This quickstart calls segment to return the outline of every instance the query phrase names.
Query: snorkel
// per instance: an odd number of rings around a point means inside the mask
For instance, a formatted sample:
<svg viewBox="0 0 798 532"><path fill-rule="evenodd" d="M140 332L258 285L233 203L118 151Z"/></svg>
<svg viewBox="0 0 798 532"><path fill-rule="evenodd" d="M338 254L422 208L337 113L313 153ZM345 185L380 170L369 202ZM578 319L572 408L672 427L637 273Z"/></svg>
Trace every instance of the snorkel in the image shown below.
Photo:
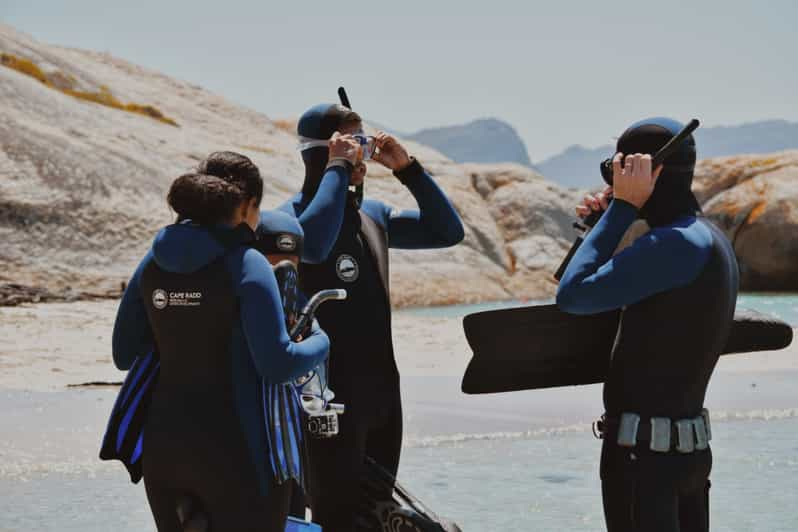
<svg viewBox="0 0 798 532"><path fill-rule="evenodd" d="M329 162L329 140L336 131L343 132L345 125L356 123L363 125L361 117L351 109L351 104L344 88L340 86L338 93L341 104L320 104L309 109L301 116L297 125L297 132L299 143L297 147L301 154L306 171L302 192L304 196L311 198L315 195ZM376 138L365 134L360 127L356 132L349 128L348 133L359 142L361 148L358 162L370 160L376 151ZM363 188L362 184L350 186L358 207L362 201Z"/></svg>
<svg viewBox="0 0 798 532"><path fill-rule="evenodd" d="M368 153L365 148L363 150L363 160L369 160L376 150L376 139L373 137L366 137L363 135L355 135L355 138L361 139L361 146L364 146L364 142L369 147ZM340 86L337 91L341 104L352 111L352 107L346 91L344 87ZM358 206L361 204L364 196L364 183L361 183L355 186L355 195Z"/></svg>
<svg viewBox="0 0 798 532"><path fill-rule="evenodd" d="M652 168L655 169L661 165L671 156L681 149L683 144L700 125L699 120L694 118L659 149L652 157ZM573 227L581 233L572 245L565 258L553 276L557 281L561 279L573 257L583 242L587 232L596 225L604 211L595 211L579 221L573 223ZM601 162L600 169L601 175L607 184L612 185L613 172L612 167L612 157ZM667 175L662 175L662 179L667 179ZM677 166L675 170L683 170ZM670 167L669 163L666 167Z"/></svg>

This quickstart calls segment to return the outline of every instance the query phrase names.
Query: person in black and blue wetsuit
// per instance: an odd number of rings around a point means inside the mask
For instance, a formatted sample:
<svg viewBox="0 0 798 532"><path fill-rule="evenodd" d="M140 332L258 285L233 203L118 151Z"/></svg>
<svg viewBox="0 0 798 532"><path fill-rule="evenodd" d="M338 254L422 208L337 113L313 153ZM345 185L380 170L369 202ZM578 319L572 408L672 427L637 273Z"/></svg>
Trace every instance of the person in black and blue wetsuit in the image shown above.
<svg viewBox="0 0 798 532"><path fill-rule="evenodd" d="M607 208L573 258L560 283L556 301L563 310L576 314L591 314L622 308L621 320L604 389L605 414L596 426L604 441L600 468L606 522L609 531L684 532L709 530L708 498L711 463L709 419L704 404L706 388L733 321L738 284L738 269L732 247L723 233L703 216L691 189L696 153L692 135L658 168L652 169L651 157L683 127L673 120L658 118L632 124L619 138L611 176L604 176L612 187L597 196L588 196L576 212L581 215ZM630 225L638 218L646 219L651 229L617 254L613 254Z"/></svg>
<svg viewBox="0 0 798 532"><path fill-rule="evenodd" d="M196 174L179 177L171 186L168 201L182 221L162 229L132 278L120 304L113 335L113 359L119 369L129 369L138 355L155 351L160 359L160 373L144 427L144 482L158 531L183 531L177 503L187 495L198 503L212 530L284 530L291 484L278 476L278 462L291 461L297 444L283 431L283 439L276 441L264 416L266 383L278 385L303 375L323 361L330 345L325 334L315 325L305 342L291 342L286 331L280 297L272 270L265 258L251 246L260 217L259 208L263 184L256 167L246 160L239 179ZM285 412L274 413L285 421Z"/></svg>
<svg viewBox="0 0 798 532"><path fill-rule="evenodd" d="M362 197L362 186L366 171L362 150L342 156L336 145L349 135L363 133L360 115L340 105L324 104L310 108L298 121L298 133L305 148L302 152L306 173L302 191L280 208L297 217L305 230L305 251L300 269L300 284L306 294L329 288L345 288L349 294L346 301L330 304L316 314L331 340L329 386L336 392L336 399L346 405L346 413L341 416L339 434L330 439L309 439L310 458L309 485L314 520L327 532L355 531L365 457L369 456L395 476L398 469L402 436L402 415L398 373L392 345L390 295L388 283L388 248L422 249L447 247L460 243L465 233L458 215L445 195L423 168L394 137L380 132L373 141L377 148L371 159L392 170L418 202L419 210L397 211L379 201Z"/></svg>

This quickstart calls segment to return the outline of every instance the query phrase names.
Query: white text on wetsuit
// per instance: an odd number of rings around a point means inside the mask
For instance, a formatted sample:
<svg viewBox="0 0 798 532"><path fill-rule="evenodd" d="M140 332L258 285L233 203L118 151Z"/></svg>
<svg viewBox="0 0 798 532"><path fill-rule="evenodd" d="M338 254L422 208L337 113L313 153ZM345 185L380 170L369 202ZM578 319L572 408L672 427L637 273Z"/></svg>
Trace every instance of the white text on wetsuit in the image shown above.
<svg viewBox="0 0 798 532"><path fill-rule="evenodd" d="M198 306L201 304L202 292L169 292L169 306Z"/></svg>

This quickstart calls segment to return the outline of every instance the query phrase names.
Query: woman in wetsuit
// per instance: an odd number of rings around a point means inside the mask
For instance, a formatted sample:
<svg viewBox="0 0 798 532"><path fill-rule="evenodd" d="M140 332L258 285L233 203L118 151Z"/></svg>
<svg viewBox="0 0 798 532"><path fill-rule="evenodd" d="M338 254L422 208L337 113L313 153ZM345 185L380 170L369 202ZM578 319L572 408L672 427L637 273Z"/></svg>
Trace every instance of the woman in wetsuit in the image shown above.
<svg viewBox="0 0 798 532"><path fill-rule="evenodd" d="M143 474L148 498L159 532L183 531L177 510L178 501L187 496L195 500L208 518L210 530L262 531L284 530L291 483L276 480L274 448L265 419L262 379L270 383L283 383L302 375L323 361L329 348L327 337L317 326L303 343L291 342L286 331L280 298L272 270L265 258L249 246L258 223L263 184L255 165L228 180L201 174L182 176L173 183L167 200L182 221L161 230L130 282L120 305L113 334L113 357L118 369L128 369L139 354L155 351L161 359L160 374L145 425Z"/></svg>

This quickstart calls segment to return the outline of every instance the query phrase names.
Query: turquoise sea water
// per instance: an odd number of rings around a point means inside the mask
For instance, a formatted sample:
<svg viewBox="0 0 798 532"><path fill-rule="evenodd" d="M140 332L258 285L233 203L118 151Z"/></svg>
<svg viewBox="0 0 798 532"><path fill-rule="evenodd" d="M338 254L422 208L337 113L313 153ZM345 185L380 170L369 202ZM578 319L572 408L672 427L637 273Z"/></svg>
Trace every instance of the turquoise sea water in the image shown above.
<svg viewBox="0 0 798 532"><path fill-rule="evenodd" d="M743 307L774 315L798 328L798 294L792 293L742 293L738 299L738 305ZM437 307L413 308L405 310L416 314L429 316L450 317L462 317L469 313L547 303L551 303L553 301L508 301L506 302L495 302L471 305L457 305Z"/></svg>

